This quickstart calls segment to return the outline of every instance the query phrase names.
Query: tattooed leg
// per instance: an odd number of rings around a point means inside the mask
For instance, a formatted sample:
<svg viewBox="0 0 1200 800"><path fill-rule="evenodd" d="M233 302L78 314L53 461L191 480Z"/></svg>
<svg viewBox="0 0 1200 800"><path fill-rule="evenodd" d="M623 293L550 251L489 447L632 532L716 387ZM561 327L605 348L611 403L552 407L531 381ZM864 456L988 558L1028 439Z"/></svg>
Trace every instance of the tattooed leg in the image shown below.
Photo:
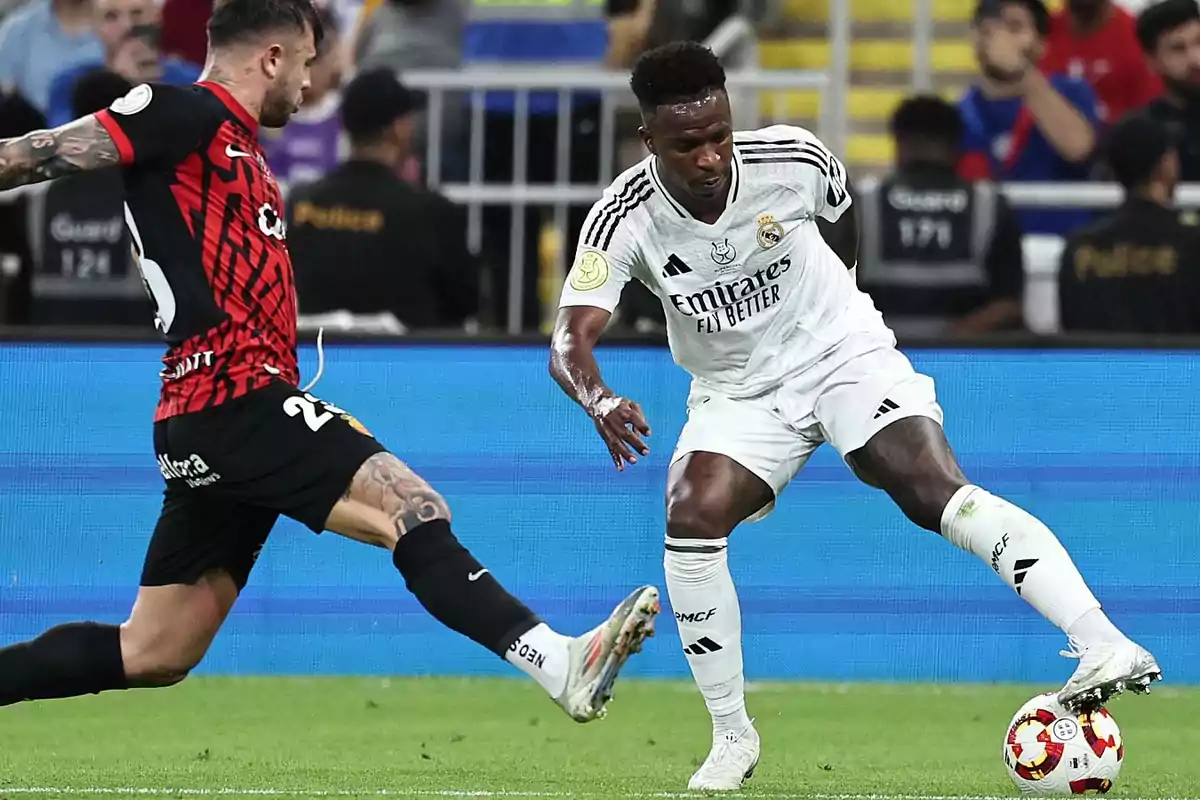
<svg viewBox="0 0 1200 800"><path fill-rule="evenodd" d="M585 722L602 716L621 666L653 630L652 620L658 609L658 590L643 586L628 596L603 623L582 636L573 638L555 631L501 585L456 538L450 527L450 513L444 499L400 460L388 453L380 453L363 463L341 501L335 507L327 527L355 539L391 549L393 562L409 590L434 619L501 657L536 681L574 720Z"/></svg>
<svg viewBox="0 0 1200 800"><path fill-rule="evenodd" d="M341 500L333 510L326 525L328 529L359 541L393 550L401 537L422 524L439 519L449 522L451 517L446 501L423 479L393 454L384 452L369 458L359 469Z"/></svg>
<svg viewBox="0 0 1200 800"><path fill-rule="evenodd" d="M407 586L431 615L444 624L505 658L516 639L540 624L536 616L502 587L456 538L450 527L450 513L445 501L434 489L394 455L384 452L371 457L360 467L345 495L332 511L326 527L347 537L392 550L393 562Z"/></svg>

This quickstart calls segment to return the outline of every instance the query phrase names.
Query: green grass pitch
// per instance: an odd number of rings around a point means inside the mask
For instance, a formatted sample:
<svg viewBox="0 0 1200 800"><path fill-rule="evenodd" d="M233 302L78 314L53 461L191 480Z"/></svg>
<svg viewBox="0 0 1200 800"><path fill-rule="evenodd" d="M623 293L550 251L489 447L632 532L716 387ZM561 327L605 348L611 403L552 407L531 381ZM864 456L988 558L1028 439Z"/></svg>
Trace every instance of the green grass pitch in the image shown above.
<svg viewBox="0 0 1200 800"><path fill-rule="evenodd" d="M0 798L127 797L165 798L448 797L648 798L684 796L687 779L709 748L708 720L700 697L689 683L645 681L620 682L608 718L585 726L569 721L536 687L518 680L333 678L198 678L174 688L14 706L0 710ZM1038 690L1017 686L797 683L752 685L749 701L763 739L763 761L742 796L855 800L980 799L1016 796L999 757L1004 728L1015 710ZM1200 798L1200 690L1161 686L1149 698L1121 697L1108 705L1126 737L1124 772L1110 796L1130 798Z"/></svg>

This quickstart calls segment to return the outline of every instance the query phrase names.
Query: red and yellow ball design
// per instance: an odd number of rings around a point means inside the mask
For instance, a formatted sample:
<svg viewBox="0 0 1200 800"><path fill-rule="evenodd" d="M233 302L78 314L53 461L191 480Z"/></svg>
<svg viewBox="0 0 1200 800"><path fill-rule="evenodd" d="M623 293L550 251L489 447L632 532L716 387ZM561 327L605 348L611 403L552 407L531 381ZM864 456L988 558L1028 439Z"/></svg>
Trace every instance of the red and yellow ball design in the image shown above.
<svg viewBox="0 0 1200 800"><path fill-rule="evenodd" d="M1102 794L1110 791L1121 770L1124 750L1120 729L1107 709L1101 708L1086 713L1075 713L1062 706L1053 692L1033 697L1018 710L1005 733L1003 751L1005 765L1012 780L1024 794L1036 796Z"/></svg>
<svg viewBox="0 0 1200 800"><path fill-rule="evenodd" d="M1055 741L1051 734L1051 726L1056 722L1056 716L1052 711L1043 708L1034 710L1020 717L1010 726L1007 741L1013 759L1012 768L1020 776L1028 780L1041 780L1057 767L1061 760L1064 750L1063 743Z"/></svg>

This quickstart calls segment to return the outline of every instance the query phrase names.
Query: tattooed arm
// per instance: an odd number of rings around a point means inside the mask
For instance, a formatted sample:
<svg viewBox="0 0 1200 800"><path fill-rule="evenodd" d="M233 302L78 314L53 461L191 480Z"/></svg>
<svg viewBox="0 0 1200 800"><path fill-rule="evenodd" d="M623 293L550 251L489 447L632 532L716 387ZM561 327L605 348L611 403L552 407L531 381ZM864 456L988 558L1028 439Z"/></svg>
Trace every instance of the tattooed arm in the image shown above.
<svg viewBox="0 0 1200 800"><path fill-rule="evenodd" d="M116 165L119 161L119 151L116 143L94 115L90 115L52 130L39 130L17 138L0 140L0 191L53 179L64 175Z"/></svg>

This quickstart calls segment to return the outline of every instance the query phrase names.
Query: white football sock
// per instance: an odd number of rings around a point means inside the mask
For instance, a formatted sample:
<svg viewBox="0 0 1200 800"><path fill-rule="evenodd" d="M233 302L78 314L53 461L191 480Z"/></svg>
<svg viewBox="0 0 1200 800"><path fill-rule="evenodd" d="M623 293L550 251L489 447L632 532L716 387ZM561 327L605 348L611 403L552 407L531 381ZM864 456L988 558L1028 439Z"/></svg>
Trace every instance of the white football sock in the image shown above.
<svg viewBox="0 0 1200 800"><path fill-rule="evenodd" d="M1106 642L1120 642L1126 638L1107 617L1099 607L1087 612L1069 627L1067 631L1070 637L1085 646L1091 643Z"/></svg>
<svg viewBox="0 0 1200 800"><path fill-rule="evenodd" d="M943 536L958 547L981 558L1011 587L1049 621L1087 646L1091 642L1106 640L1113 632L1122 637L1100 609L1100 605L1086 584L1067 552L1052 532L1040 521L1020 508L975 486L967 485L955 493L942 514L941 529Z"/></svg>
<svg viewBox="0 0 1200 800"><path fill-rule="evenodd" d="M553 631L546 623L540 623L515 641L506 654L506 660L530 676L553 697L557 698L566 688L570 659L568 647L571 638Z"/></svg>
<svg viewBox="0 0 1200 800"><path fill-rule="evenodd" d="M750 725L745 705L740 608L727 560L727 539L691 540L667 537L664 564L668 593L688 663L713 719L714 734L730 731L740 732Z"/></svg>

